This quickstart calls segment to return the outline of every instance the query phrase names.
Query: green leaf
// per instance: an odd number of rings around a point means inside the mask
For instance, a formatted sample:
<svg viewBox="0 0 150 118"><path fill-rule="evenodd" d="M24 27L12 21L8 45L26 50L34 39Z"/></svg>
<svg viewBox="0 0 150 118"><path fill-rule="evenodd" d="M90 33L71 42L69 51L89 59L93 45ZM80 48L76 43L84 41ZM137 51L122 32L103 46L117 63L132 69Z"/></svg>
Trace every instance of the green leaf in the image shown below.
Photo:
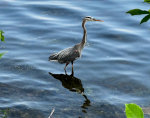
<svg viewBox="0 0 150 118"><path fill-rule="evenodd" d="M2 34L1 30L0 33L0 39L1 41Z"/></svg>
<svg viewBox="0 0 150 118"><path fill-rule="evenodd" d="M128 13L132 15L136 15L149 14L149 12L145 10L137 9L131 9L133 10L129 10L129 11L125 13Z"/></svg>
<svg viewBox="0 0 150 118"><path fill-rule="evenodd" d="M146 15L141 21L140 24L141 24L148 21L150 19L150 15Z"/></svg>
<svg viewBox="0 0 150 118"><path fill-rule="evenodd" d="M2 56L6 53L4 52L5 53L0 53L0 58L1 60Z"/></svg>
<svg viewBox="0 0 150 118"><path fill-rule="evenodd" d="M4 32L1 30L0 31L0 40L4 42L5 40L4 41L5 37L3 35Z"/></svg>
<svg viewBox="0 0 150 118"><path fill-rule="evenodd" d="M4 43L5 39L4 41L5 38L2 34L1 38L1 42L2 40Z"/></svg>
<svg viewBox="0 0 150 118"><path fill-rule="evenodd" d="M144 0L144 2L150 3L150 0Z"/></svg>
<svg viewBox="0 0 150 118"><path fill-rule="evenodd" d="M130 104L125 104L125 110L127 118L144 118L144 115L142 109L137 105L132 103Z"/></svg>

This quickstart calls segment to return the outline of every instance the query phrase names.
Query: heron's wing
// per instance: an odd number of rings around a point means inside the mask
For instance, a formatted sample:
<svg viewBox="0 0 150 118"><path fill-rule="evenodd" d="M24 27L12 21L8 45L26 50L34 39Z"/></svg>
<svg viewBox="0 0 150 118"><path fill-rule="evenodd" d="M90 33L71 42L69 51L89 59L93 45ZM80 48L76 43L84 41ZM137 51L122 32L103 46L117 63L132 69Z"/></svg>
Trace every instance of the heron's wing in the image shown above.
<svg viewBox="0 0 150 118"><path fill-rule="evenodd" d="M73 61L80 57L80 53L76 48L72 47L70 48L68 48L63 50L58 53L58 61L64 63L68 61Z"/></svg>
<svg viewBox="0 0 150 118"><path fill-rule="evenodd" d="M58 56L58 53L55 53L51 55L50 54L49 61L52 60L57 60Z"/></svg>

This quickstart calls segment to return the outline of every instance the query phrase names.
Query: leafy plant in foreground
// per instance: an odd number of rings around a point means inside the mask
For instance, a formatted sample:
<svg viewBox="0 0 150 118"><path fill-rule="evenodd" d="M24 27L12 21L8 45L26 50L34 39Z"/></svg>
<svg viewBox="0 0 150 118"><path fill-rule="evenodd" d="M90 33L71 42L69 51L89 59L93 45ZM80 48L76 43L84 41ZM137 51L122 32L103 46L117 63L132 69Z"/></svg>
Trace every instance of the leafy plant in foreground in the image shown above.
<svg viewBox="0 0 150 118"><path fill-rule="evenodd" d="M0 31L0 40L4 42L5 40L5 38L3 34L4 33L1 29ZM4 51L4 53L0 53L0 60L1 58L5 53Z"/></svg>
<svg viewBox="0 0 150 118"><path fill-rule="evenodd" d="M127 118L144 118L144 114L143 113L142 108L137 105L133 103L129 104L125 104L125 110Z"/></svg>
<svg viewBox="0 0 150 118"><path fill-rule="evenodd" d="M150 18L150 8L148 11L139 9L131 9L133 10L129 10L129 11L125 13L128 13L132 15L145 15L143 14L147 15L141 20L140 24L141 24L148 21ZM150 0L144 0L144 2L149 3L150 3Z"/></svg>
<svg viewBox="0 0 150 118"><path fill-rule="evenodd" d="M6 52L2 53L0 53L0 58L2 58L2 57Z"/></svg>
<svg viewBox="0 0 150 118"><path fill-rule="evenodd" d="M5 38L3 34L4 33L1 29L0 32L0 40L4 42L5 40L4 41Z"/></svg>

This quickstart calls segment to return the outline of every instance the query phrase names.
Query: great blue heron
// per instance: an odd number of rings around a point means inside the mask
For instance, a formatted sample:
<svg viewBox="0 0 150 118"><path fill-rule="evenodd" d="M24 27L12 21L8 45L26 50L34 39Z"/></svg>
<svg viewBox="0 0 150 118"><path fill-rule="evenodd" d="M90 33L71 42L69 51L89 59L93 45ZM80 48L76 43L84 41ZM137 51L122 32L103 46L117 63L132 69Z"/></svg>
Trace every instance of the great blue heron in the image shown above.
<svg viewBox="0 0 150 118"><path fill-rule="evenodd" d="M65 63L66 63L65 67L64 68L66 74L66 68L67 66L71 61L72 65L72 74L73 72L73 62L81 56L81 52L85 45L86 41L86 37L87 33L85 25L86 21L98 21L103 22L102 20L98 20L92 17L88 16L84 18L82 22L83 31L84 35L83 33L83 38L81 42L77 44L72 47L68 48L65 49L60 51L57 53L52 54L49 58L49 61L57 61L62 64Z"/></svg>

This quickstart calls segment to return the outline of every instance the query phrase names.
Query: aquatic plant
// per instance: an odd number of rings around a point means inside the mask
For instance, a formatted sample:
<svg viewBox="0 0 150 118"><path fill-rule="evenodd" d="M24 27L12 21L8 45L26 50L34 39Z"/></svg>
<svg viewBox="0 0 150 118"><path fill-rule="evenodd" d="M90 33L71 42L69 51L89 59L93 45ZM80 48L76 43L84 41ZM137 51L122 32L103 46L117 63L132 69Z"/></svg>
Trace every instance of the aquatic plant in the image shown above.
<svg viewBox="0 0 150 118"><path fill-rule="evenodd" d="M0 110L0 118L7 118L8 116L9 109L3 109L5 110Z"/></svg>
<svg viewBox="0 0 150 118"><path fill-rule="evenodd" d="M4 33L1 29L0 31L0 40L4 42L5 40L5 38L3 34ZM6 53L4 52L5 53L0 53L0 58Z"/></svg>
<svg viewBox="0 0 150 118"><path fill-rule="evenodd" d="M128 11L125 13L128 13L132 15L145 15L143 14L147 15L141 20L140 24L141 24L148 21L150 18L150 9L148 10L134 9ZM150 3L150 0L144 0L144 2L149 3Z"/></svg>
<svg viewBox="0 0 150 118"><path fill-rule="evenodd" d="M129 103L131 104L125 104L125 108L126 116L128 118L144 118L144 115L141 107L133 103Z"/></svg>
<svg viewBox="0 0 150 118"><path fill-rule="evenodd" d="M55 110L55 108L53 108L48 118L52 118L52 116Z"/></svg>

